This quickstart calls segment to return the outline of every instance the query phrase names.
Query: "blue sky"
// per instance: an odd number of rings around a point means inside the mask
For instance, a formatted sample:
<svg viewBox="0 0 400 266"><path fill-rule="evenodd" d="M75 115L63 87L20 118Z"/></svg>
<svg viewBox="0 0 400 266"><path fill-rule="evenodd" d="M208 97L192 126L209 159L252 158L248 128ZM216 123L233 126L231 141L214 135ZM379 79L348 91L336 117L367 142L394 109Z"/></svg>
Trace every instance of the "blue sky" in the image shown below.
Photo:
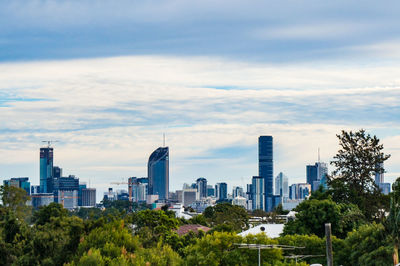
<svg viewBox="0 0 400 266"><path fill-rule="evenodd" d="M0 179L16 176L30 176L33 183L39 183L38 152L42 140L57 139L54 163L63 167L66 174L74 174L98 188L100 194L111 182L132 176L145 176L148 155L162 143L162 133L166 133L171 152L171 189L177 189L203 175L212 183L227 181L232 185L245 185L257 172L257 139L259 135L273 135L275 147L275 173L284 172L292 183L305 181L305 164L314 163L320 146L323 161L330 161L338 148L336 136L341 129L352 130L363 128L382 139L385 150L393 156L386 164L388 182L400 175L400 20L397 12L400 4L396 1L336 1L331 3L318 1L217 1L90 1L1 1L0 6L0 168Z"/></svg>

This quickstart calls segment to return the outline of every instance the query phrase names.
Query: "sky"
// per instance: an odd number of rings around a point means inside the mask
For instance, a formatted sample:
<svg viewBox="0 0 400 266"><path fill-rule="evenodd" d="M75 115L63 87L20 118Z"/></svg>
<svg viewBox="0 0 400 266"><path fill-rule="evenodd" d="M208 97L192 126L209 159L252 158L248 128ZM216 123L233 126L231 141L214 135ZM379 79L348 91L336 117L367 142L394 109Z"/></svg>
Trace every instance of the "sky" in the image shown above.
<svg viewBox="0 0 400 266"><path fill-rule="evenodd" d="M163 132L170 150L170 191L180 189L184 183L192 183L199 177L206 177L210 184L226 182L231 186L245 186L258 171L258 135L272 135L274 139L274 176L281 172L289 177L289 183L305 182L306 165L315 163L321 149L321 161L329 163L339 148L337 136L343 130L357 130L363 128L380 139L391 158L386 163L385 181L393 182L400 174L400 22L398 1L207 1L17 1L0 1L0 181L12 177L29 176L32 184L39 184L39 151L43 140L58 140L54 145L54 164L63 168L64 175L73 174L97 189L97 201L108 187L123 188L109 183L124 181L131 176L147 176L147 161L152 151L163 144Z"/></svg>

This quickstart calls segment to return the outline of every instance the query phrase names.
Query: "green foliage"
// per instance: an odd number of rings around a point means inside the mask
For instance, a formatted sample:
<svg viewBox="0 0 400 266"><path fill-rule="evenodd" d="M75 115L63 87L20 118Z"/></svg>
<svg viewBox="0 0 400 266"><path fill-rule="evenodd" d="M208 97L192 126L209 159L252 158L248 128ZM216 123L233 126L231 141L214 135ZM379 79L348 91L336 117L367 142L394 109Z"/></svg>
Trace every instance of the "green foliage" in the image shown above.
<svg viewBox="0 0 400 266"><path fill-rule="evenodd" d="M283 209L283 205L281 203L275 208L274 212L278 215L285 215L289 213L289 211Z"/></svg>
<svg viewBox="0 0 400 266"><path fill-rule="evenodd" d="M31 238L27 245L27 252L19 259L22 261L29 262L29 264L61 265L71 260L75 254L81 238L84 232L84 224L81 218L75 217L61 216L57 217L52 217L50 221L43 224L38 224L34 226Z"/></svg>
<svg viewBox="0 0 400 266"><path fill-rule="evenodd" d="M149 247L154 246L162 237L171 232L171 230L176 229L181 224L180 220L175 218L175 214L171 211L155 210L146 210L133 213L127 218L127 221L135 225L134 231L141 239L144 246Z"/></svg>
<svg viewBox="0 0 400 266"><path fill-rule="evenodd" d="M12 212L16 218L21 219L27 219L31 212L31 207L27 206L26 204L30 199L25 190L20 188L18 188L11 186L6 185L4 186L0 186L0 198L2 203L0 206L0 221L2 216L3 216L5 212Z"/></svg>
<svg viewBox="0 0 400 266"><path fill-rule="evenodd" d="M240 232L249 228L249 217L247 211L243 207L235 205L228 203L221 203L214 206L207 207L203 214L207 221L211 226L218 226L222 229L224 228L228 230L221 230L222 231L231 231Z"/></svg>
<svg viewBox="0 0 400 266"><path fill-rule="evenodd" d="M372 177L376 173L384 173L382 165L390 156L383 153L383 145L379 143L379 139L375 136L372 137L362 129L356 132L351 132L342 131L341 135L336 135L339 139L339 144L341 148L335 156L331 164L337 168L333 171L333 176L328 178L328 183L332 197L335 202L348 203L357 205L367 219L371 221L380 218L382 214L379 210L384 209L388 209L388 200L381 194Z"/></svg>
<svg viewBox="0 0 400 266"><path fill-rule="evenodd" d="M60 204L53 202L46 206L43 206L33 213L32 221L38 225L43 225L50 222L52 217L56 218L57 217L61 218L64 217L68 216L68 210L66 209Z"/></svg>
<svg viewBox="0 0 400 266"><path fill-rule="evenodd" d="M366 265L364 266L373 265L392 265L392 252L393 248L386 237L383 225L374 223L372 224L366 225L359 227L357 231L352 231L344 241L344 246L339 253L338 263L345 265Z"/></svg>
<svg viewBox="0 0 400 266"><path fill-rule="evenodd" d="M251 235L245 238L243 238L236 234L224 232L215 232L212 234L208 234L204 237L196 241L196 243L185 248L185 265L257 265L258 261L257 250L239 249L234 243L249 243L272 244L277 244L277 241L269 239L265 234L261 234L254 236ZM261 258L263 263L267 265L273 265L282 259L282 251L279 249L267 249L261 251Z"/></svg>
<svg viewBox="0 0 400 266"><path fill-rule="evenodd" d="M188 223L191 224L199 224L205 226L209 226L206 219L204 215L200 214L195 216L190 219L189 219Z"/></svg>
<svg viewBox="0 0 400 266"><path fill-rule="evenodd" d="M399 258L398 251L400 243L400 177L393 183L393 192L391 193L390 210L389 216L387 218L384 223L385 228L387 236L393 245L393 263L398 265Z"/></svg>
<svg viewBox="0 0 400 266"><path fill-rule="evenodd" d="M350 230L351 231L364 223L364 218L357 206L349 204L338 204L330 199L320 200L310 199L312 200L305 200L296 207L295 211L297 211L296 219L288 222L284 228L284 234L298 234L309 235L314 234L320 237L324 237L325 233L325 223L331 223L333 235L344 238Z"/></svg>
<svg viewBox="0 0 400 266"><path fill-rule="evenodd" d="M323 255L320 257L316 257L306 258L305 261L310 264L316 263L326 264L326 256L325 258L326 250L326 240L315 235L286 235L277 239L281 245L286 245L298 247L304 247L299 249L289 250L285 251L285 255ZM338 239L333 236L332 241L334 260L335 262L337 252L343 248L344 244L344 240Z"/></svg>
<svg viewBox="0 0 400 266"><path fill-rule="evenodd" d="M259 209L254 210L252 212L252 216L259 217L268 217L268 213L263 210Z"/></svg>

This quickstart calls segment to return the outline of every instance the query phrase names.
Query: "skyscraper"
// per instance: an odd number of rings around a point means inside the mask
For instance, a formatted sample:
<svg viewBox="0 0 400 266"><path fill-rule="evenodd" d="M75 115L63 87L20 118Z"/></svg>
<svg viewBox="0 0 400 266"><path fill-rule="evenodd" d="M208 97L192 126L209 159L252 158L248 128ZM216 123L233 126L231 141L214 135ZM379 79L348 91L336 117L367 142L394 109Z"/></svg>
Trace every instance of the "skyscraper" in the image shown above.
<svg viewBox="0 0 400 266"><path fill-rule="evenodd" d="M314 191L318 189L320 185L324 185L322 181L326 180L326 176L328 173L328 168L326 163L318 162L316 162L315 165L307 165L306 168L306 175L307 183L311 185L311 190Z"/></svg>
<svg viewBox="0 0 400 266"><path fill-rule="evenodd" d="M148 163L148 177L149 181L148 190L149 195L158 195L160 200L164 200L168 199L169 187L169 151L168 147L159 147L150 155Z"/></svg>
<svg viewBox="0 0 400 266"><path fill-rule="evenodd" d="M52 193L53 191L53 148L49 147L44 147L46 148L40 148L40 192L43 193Z"/></svg>
<svg viewBox="0 0 400 266"><path fill-rule="evenodd" d="M288 179L281 171L275 178L275 195L278 195L282 197L283 198L281 199L286 198L290 195L289 194Z"/></svg>
<svg viewBox="0 0 400 266"><path fill-rule="evenodd" d="M227 193L227 183L217 183L215 187L216 189L216 198L219 200L224 200L228 198Z"/></svg>
<svg viewBox="0 0 400 266"><path fill-rule="evenodd" d="M198 178L196 181L197 192L198 194L198 199L202 199L207 197L207 179L203 178Z"/></svg>
<svg viewBox="0 0 400 266"><path fill-rule="evenodd" d="M252 202L252 210L260 209L264 210L265 208L264 200L265 200L264 190L265 188L264 182L265 178L258 176L253 176L252 181L251 190L252 190L251 194Z"/></svg>
<svg viewBox="0 0 400 266"><path fill-rule="evenodd" d="M273 136L259 136L259 145L258 149L259 153L259 176L264 179L265 207L265 211L269 212L273 210L274 206L273 185Z"/></svg>

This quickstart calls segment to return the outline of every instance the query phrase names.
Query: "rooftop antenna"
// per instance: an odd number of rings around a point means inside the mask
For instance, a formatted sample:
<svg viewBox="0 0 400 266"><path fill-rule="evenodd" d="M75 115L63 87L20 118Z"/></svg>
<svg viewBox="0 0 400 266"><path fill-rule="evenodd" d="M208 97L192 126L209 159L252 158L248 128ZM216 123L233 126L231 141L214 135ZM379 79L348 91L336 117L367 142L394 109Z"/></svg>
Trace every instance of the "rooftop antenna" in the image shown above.
<svg viewBox="0 0 400 266"><path fill-rule="evenodd" d="M41 142L47 143L48 147L49 149L51 145L51 144L56 142L60 142L56 140L46 140Z"/></svg>
<svg viewBox="0 0 400 266"><path fill-rule="evenodd" d="M163 133L163 147L165 147L165 133Z"/></svg>
<svg viewBox="0 0 400 266"><path fill-rule="evenodd" d="M320 163L320 148L318 146L318 163Z"/></svg>

